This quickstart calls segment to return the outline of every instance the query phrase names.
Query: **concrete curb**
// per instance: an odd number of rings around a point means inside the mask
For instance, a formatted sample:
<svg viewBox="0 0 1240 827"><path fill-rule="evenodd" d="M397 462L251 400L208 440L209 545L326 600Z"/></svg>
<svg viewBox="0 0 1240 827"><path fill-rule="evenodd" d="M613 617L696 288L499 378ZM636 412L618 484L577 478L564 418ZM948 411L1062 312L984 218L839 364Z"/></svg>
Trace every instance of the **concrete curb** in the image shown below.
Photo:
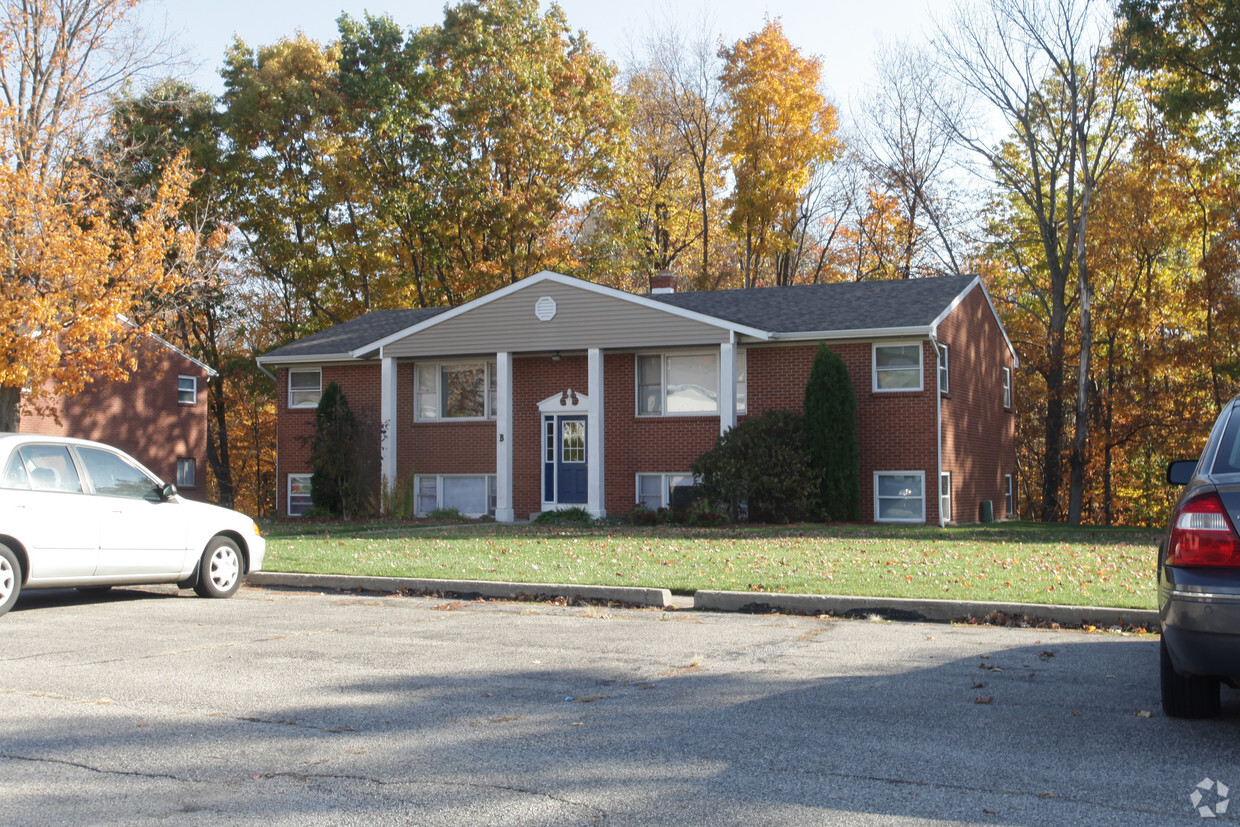
<svg viewBox="0 0 1240 827"><path fill-rule="evenodd" d="M847 596L761 593L699 590L694 594L694 609L711 611L779 611L809 614L852 615L875 615L894 620L946 622L959 619L984 618L996 613L1040 619L1066 626L1092 625L1107 626L1128 624L1153 627L1159 624L1158 611L1146 610L1017 603Z"/></svg>
<svg viewBox="0 0 1240 827"><path fill-rule="evenodd" d="M570 584L541 584L483 581L469 581L405 578L258 572L247 576L251 585L333 589L344 591L358 589L379 592L405 591L428 594L437 593L466 598L480 597L498 599L534 598L551 599L558 598L624 602L632 605L662 608L671 605L672 595L667 589L578 585Z"/></svg>
<svg viewBox="0 0 1240 827"><path fill-rule="evenodd" d="M698 590L692 597L673 596L669 590L653 588L500 582L260 572L248 576L248 582L254 586L386 592L404 591L423 594L440 594L464 598L515 599L519 598L550 599L558 598L613 602L653 608L726 612L775 612L845 616L875 615L892 620L941 622L985 618L997 613L1013 617L1035 618L1065 626L1109 626L1131 624L1155 629L1159 624L1158 611L1146 610L1037 604L870 597Z"/></svg>

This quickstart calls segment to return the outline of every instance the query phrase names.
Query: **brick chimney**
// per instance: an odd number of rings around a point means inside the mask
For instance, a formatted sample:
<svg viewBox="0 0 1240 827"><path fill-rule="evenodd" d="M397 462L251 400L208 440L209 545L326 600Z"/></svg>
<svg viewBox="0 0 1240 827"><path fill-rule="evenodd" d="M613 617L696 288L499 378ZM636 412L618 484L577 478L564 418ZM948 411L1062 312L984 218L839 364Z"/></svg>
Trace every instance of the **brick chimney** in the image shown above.
<svg viewBox="0 0 1240 827"><path fill-rule="evenodd" d="M676 293L677 279L675 273L668 271L660 271L650 278L650 293L653 295L657 294Z"/></svg>

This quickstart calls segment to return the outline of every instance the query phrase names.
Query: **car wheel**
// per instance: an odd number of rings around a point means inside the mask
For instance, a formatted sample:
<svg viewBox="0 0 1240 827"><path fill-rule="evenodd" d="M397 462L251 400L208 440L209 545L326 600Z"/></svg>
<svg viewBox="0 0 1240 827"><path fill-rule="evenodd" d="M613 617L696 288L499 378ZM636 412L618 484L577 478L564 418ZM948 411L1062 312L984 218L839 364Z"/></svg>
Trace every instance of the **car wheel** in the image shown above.
<svg viewBox="0 0 1240 827"><path fill-rule="evenodd" d="M0 543L0 615L4 614L15 604L21 589L21 570L17 557L11 549Z"/></svg>
<svg viewBox="0 0 1240 827"><path fill-rule="evenodd" d="M1160 639L1160 675L1162 706L1168 716L1182 718L1207 718L1217 716L1220 711L1220 682L1218 678L1190 675L1182 675L1176 672L1172 663L1165 640Z"/></svg>
<svg viewBox="0 0 1240 827"><path fill-rule="evenodd" d="M226 537L216 536L207 546L201 558L197 581L194 586L195 592L202 597L217 598L231 597L239 587L242 571L242 557L236 542Z"/></svg>

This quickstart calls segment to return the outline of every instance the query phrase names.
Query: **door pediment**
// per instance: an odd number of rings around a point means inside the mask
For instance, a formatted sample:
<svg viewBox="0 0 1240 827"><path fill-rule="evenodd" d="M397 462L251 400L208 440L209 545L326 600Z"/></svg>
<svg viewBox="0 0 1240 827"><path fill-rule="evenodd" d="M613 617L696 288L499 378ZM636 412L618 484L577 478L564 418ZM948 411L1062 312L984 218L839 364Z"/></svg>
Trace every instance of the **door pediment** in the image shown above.
<svg viewBox="0 0 1240 827"><path fill-rule="evenodd" d="M587 413L589 399L587 395L577 392L570 388L566 388L563 392L550 396L538 403L540 413L547 414L570 413Z"/></svg>

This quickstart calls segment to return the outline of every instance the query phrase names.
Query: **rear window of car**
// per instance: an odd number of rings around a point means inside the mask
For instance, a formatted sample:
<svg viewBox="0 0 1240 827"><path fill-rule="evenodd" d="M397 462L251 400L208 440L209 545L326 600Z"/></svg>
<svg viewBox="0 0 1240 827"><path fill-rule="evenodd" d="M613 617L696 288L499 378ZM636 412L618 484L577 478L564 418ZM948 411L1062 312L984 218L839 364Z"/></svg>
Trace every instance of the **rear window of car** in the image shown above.
<svg viewBox="0 0 1240 827"><path fill-rule="evenodd" d="M1234 408L1222 437L1219 442L1219 447L1212 468L1211 474L1235 474L1240 473L1240 414Z"/></svg>

